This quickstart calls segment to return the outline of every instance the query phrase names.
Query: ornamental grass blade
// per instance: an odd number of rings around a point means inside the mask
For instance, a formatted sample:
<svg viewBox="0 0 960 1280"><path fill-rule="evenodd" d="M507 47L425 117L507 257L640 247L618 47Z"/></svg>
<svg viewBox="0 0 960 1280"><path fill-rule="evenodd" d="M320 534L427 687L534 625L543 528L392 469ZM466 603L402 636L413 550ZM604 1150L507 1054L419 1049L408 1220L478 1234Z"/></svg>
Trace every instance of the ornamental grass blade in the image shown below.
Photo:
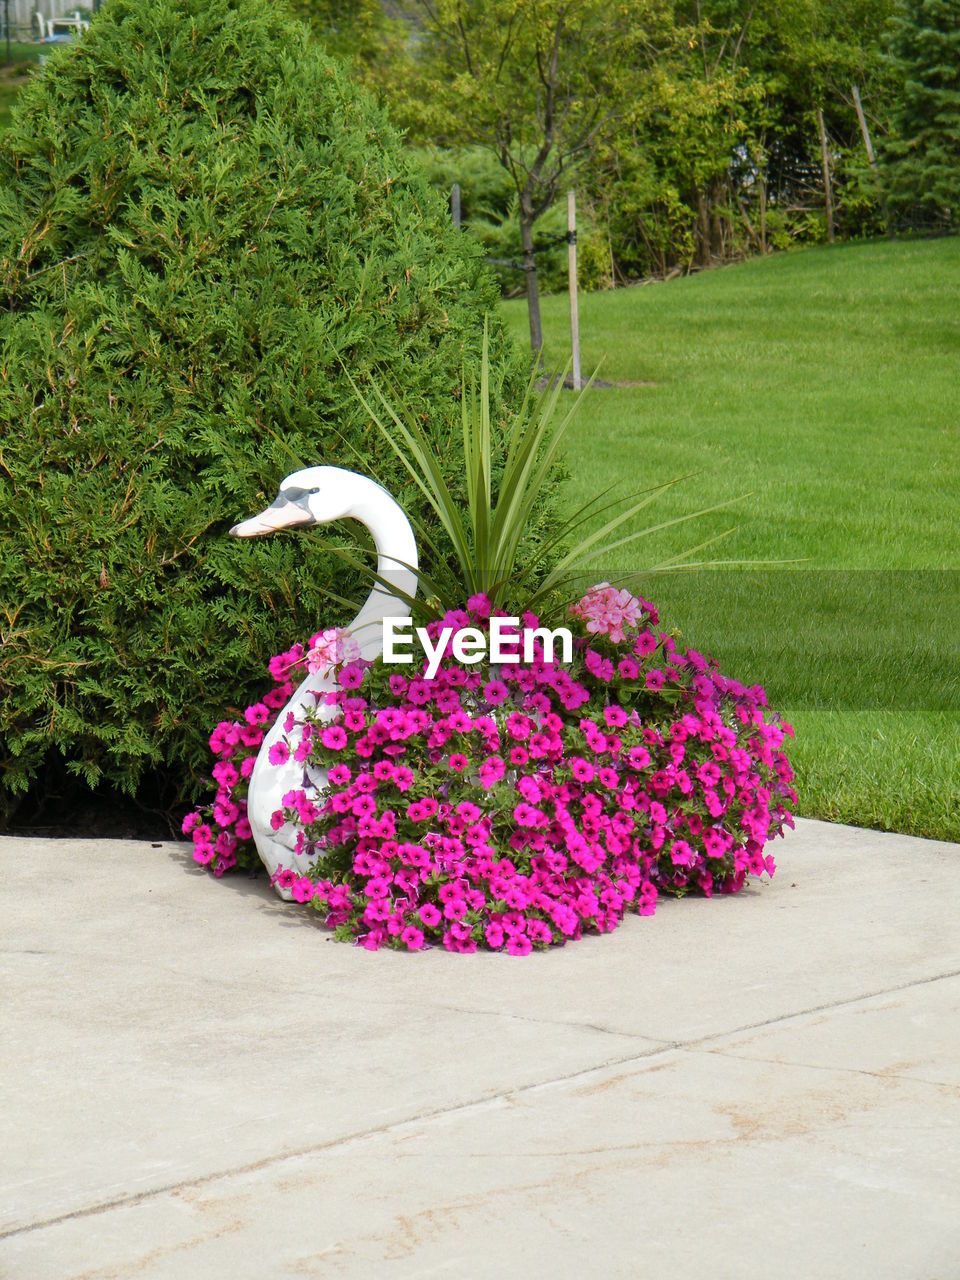
<svg viewBox="0 0 960 1280"><path fill-rule="evenodd" d="M327 550L343 562L346 566L359 574L361 578L383 589L391 595L399 599L410 608L411 612L422 616L429 611L426 601L401 588L389 578L370 566L354 553L338 544L320 541ZM441 600L449 594L436 584L427 573L401 560L391 557L399 568L407 570L416 575L419 587L424 588ZM352 608L359 608L356 601L349 601L324 588L324 594L329 598ZM455 606L448 604L447 608Z"/></svg>
<svg viewBox="0 0 960 1280"><path fill-rule="evenodd" d="M655 572L668 571L675 568L680 569L688 567L701 567L708 563L713 564L723 563L718 561L706 562L690 562L689 557L711 545L726 538L737 529L735 525L689 548L667 561L661 562L657 565L651 566L649 572Z"/></svg>
<svg viewBox="0 0 960 1280"><path fill-rule="evenodd" d="M518 583L525 581L538 567L541 561L546 558L555 547L574 534L576 530L608 511L620 506L622 499L618 498L601 506L595 506L611 493L616 486L612 485L590 499L563 521L554 534L540 545L536 552L528 559L525 566L516 572L513 579ZM680 481L674 480L654 487L651 491L650 501L667 488Z"/></svg>
<svg viewBox="0 0 960 1280"><path fill-rule="evenodd" d="M525 421L518 416L516 421L517 433L512 442L504 469L494 522L494 539L500 543L510 543L518 526L522 527L520 513L525 498L531 494L531 473L539 453L549 433L563 382L557 376L552 387L540 394L529 419ZM569 414L559 430L561 435L570 418ZM582 391L576 403L582 399Z"/></svg>
<svg viewBox="0 0 960 1280"><path fill-rule="evenodd" d="M543 416L537 417L531 436L530 448L510 499L510 505L504 520L505 562L512 568L528 521L539 494L548 478L567 430L596 376L596 369L559 423L552 426L558 396L563 384L559 376L555 382L555 393L543 408Z"/></svg>
<svg viewBox="0 0 960 1280"><path fill-rule="evenodd" d="M648 496L617 516L585 539L581 545L562 559L554 568L557 573L569 567L574 567L583 561L586 552L595 547L597 555L603 555L615 549L679 524L687 522L728 507L748 495L742 495L718 504L666 520L597 547L603 538L620 527L651 502L653 498Z"/></svg>
<svg viewBox="0 0 960 1280"><path fill-rule="evenodd" d="M352 387L373 422L421 491L443 526L465 571L469 569L472 560L468 540L461 520L458 506L450 493L442 474L439 462L422 430L414 423L404 424L375 383L372 388L408 447L409 456L403 450L359 389L347 370L344 370Z"/></svg>

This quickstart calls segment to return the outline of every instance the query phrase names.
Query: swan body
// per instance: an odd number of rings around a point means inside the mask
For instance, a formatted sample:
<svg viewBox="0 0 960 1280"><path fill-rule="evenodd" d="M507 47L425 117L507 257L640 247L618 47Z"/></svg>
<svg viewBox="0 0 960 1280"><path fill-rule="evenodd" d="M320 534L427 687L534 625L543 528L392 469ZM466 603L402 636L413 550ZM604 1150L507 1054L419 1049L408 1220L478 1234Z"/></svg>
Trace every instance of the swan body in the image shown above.
<svg viewBox="0 0 960 1280"><path fill-rule="evenodd" d="M348 518L359 520L370 532L377 550L379 578L412 598L417 588L417 550L413 531L403 511L387 491L370 478L337 467L319 466L293 472L282 481L276 500L261 513L235 525L229 532L238 537L257 537L285 528L329 523ZM258 854L272 877L285 868L303 875L315 859L309 852L296 853L296 830L288 823L275 832L271 824L272 813L281 808L283 795L306 786L321 791L327 786L326 771L308 767L292 755L281 766L269 763L270 748L284 737L284 724L290 712L301 722L308 711L325 721L337 717L339 708L324 704L323 695L338 688L333 673L309 674L299 685L263 740L248 784L247 815ZM355 640L362 658L372 660L381 654L383 645L383 617L410 617L410 607L400 595L377 583L355 619L346 628ZM285 900L292 900L291 892L274 883L275 891Z"/></svg>

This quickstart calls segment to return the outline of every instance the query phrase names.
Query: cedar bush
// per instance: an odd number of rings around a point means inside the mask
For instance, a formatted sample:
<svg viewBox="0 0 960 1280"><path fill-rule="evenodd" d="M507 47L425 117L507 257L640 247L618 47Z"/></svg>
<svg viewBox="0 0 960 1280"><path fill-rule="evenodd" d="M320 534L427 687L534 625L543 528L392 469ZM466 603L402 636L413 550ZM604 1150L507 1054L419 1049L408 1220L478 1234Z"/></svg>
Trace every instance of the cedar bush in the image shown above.
<svg viewBox="0 0 960 1280"><path fill-rule="evenodd" d="M7 811L43 769L63 765L87 780L133 793L144 779L168 779L167 795L184 801L196 792L210 726L253 700L267 656L341 617L322 599L322 589L350 590L334 560L309 533L241 543L223 536L230 524L273 499L279 479L295 467L323 461L356 467L356 454L415 513L425 515L391 451L368 424L346 377L375 378L442 443L456 427L461 364L479 358L483 313L495 306L496 286L379 109L281 8L251 0L111 0L82 41L56 53L23 91L0 149L0 804ZM508 389L521 371L496 324L491 349Z"/></svg>

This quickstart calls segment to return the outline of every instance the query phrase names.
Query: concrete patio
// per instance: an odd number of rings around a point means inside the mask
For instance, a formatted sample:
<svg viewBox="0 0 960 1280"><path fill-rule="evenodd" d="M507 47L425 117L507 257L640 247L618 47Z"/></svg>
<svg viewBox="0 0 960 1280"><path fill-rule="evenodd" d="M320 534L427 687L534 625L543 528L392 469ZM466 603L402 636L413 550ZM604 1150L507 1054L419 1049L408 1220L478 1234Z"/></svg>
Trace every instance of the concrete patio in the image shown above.
<svg viewBox="0 0 960 1280"><path fill-rule="evenodd" d="M960 1269L960 847L806 821L774 847L780 867L774 881L733 898L663 902L653 919L629 918L616 933L532 957L372 954L331 941L306 911L282 905L261 879L215 882L193 867L186 844L1 839L3 964L0 1275L15 1280L135 1277L486 1277L841 1278L954 1280Z"/></svg>

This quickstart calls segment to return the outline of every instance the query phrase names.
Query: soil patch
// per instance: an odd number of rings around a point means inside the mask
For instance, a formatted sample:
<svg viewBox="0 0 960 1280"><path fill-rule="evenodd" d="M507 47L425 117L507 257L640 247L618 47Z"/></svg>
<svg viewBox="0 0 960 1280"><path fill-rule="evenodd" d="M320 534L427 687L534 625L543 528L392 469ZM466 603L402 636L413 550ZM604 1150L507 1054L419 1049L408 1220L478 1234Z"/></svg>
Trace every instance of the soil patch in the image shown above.
<svg viewBox="0 0 960 1280"><path fill-rule="evenodd" d="M186 809L183 804L167 804L155 789L145 784L136 800L113 788L101 787L92 790L80 781L56 769L27 793L10 816L0 820L0 834L49 839L72 838L158 840L181 839L180 822Z"/></svg>

